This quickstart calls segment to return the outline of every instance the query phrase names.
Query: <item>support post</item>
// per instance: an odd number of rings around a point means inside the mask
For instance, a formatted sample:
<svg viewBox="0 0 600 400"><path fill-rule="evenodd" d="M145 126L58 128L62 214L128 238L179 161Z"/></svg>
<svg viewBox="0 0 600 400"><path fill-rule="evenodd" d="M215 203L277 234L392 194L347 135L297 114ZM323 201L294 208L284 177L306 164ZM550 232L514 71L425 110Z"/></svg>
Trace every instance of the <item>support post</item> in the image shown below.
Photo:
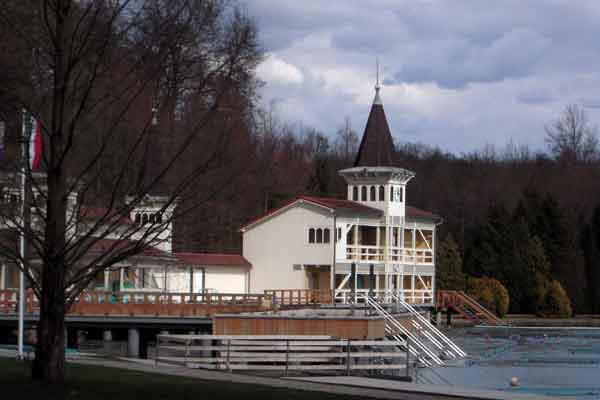
<svg viewBox="0 0 600 400"><path fill-rule="evenodd" d="M127 353L128 357L135 358L140 358L140 333L138 328L128 328L128 340Z"/></svg>

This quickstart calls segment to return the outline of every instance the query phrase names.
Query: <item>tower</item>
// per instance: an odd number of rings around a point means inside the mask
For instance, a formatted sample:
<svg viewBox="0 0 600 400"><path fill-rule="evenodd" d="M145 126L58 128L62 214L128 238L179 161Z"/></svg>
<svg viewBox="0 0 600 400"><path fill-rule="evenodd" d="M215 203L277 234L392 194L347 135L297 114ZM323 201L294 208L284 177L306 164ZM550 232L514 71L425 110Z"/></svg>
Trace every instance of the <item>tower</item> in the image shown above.
<svg viewBox="0 0 600 400"><path fill-rule="evenodd" d="M338 172L344 178L347 184L347 199L358 202L383 211L386 217L391 217L397 220L405 217L406 191L406 184L416 175L412 172L395 166L394 157L395 152L392 138L380 94L379 69L378 67L375 89L375 95L356 158L353 167Z"/></svg>

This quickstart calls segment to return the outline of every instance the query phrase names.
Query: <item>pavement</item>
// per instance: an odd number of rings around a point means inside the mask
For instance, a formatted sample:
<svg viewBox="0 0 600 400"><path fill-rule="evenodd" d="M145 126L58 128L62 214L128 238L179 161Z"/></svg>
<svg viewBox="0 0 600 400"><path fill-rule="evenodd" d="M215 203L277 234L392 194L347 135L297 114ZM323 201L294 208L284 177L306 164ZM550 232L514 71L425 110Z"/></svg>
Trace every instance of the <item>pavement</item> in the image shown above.
<svg viewBox="0 0 600 400"><path fill-rule="evenodd" d="M344 395L359 396L364 398L413 400L476 399L490 400L494 399L507 400L512 399L516 400L549 399L557 400L557 396L550 398L510 392L461 388L444 386L424 385L392 380L351 376L301 377L276 378L188 368L181 366L166 365L160 363L156 367L153 360L146 360L122 358L117 360L95 359L82 358L68 362L133 370L143 372L169 375L206 380L259 385Z"/></svg>

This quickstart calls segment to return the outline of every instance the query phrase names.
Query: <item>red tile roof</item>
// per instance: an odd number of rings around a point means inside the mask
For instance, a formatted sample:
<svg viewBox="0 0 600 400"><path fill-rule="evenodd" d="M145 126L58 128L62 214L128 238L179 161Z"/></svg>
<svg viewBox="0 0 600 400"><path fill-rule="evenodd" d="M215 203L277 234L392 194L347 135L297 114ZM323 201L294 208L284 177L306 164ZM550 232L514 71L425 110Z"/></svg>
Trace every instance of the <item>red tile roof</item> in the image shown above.
<svg viewBox="0 0 600 400"><path fill-rule="evenodd" d="M415 218L416 219L421 218L437 220L443 219L439 216L433 213L414 207L406 205L405 208L406 216L411 218Z"/></svg>
<svg viewBox="0 0 600 400"><path fill-rule="evenodd" d="M242 255L236 254L199 253L181 252L175 254L180 264L207 266L241 266L250 267L251 265L249 261L245 259Z"/></svg>
<svg viewBox="0 0 600 400"><path fill-rule="evenodd" d="M102 219L104 219L108 221L112 220L116 221L120 224L125 225L130 225L134 223L128 216L120 216L116 215L114 211L111 211L105 208L101 207L82 206L79 211L81 219L92 221L96 221Z"/></svg>
<svg viewBox="0 0 600 400"><path fill-rule="evenodd" d="M381 215L382 211L378 209L364 205L360 203L353 201L344 199L328 198L308 196L301 196L297 199L303 200L317 204L336 211L346 211L357 212L376 215Z"/></svg>
<svg viewBox="0 0 600 400"><path fill-rule="evenodd" d="M97 239L88 251L86 255L96 257L100 256L104 253L112 253L131 250L135 249L136 242L131 240L117 239L108 239ZM131 257L140 257L138 256L147 257L170 258L174 258L170 253L166 252L152 246L147 245ZM95 240L94 238L90 238L90 240Z"/></svg>
<svg viewBox="0 0 600 400"><path fill-rule="evenodd" d="M380 216L384 213L380 210L354 201L344 199L328 198L308 196L300 196L289 201L283 205L270 211L263 215L255 218L250 221L241 228L241 231L265 219L282 211L300 201L308 202L341 213L358 214ZM406 216L410 218L420 218L440 220L441 218L433 213L410 206L406 206Z"/></svg>

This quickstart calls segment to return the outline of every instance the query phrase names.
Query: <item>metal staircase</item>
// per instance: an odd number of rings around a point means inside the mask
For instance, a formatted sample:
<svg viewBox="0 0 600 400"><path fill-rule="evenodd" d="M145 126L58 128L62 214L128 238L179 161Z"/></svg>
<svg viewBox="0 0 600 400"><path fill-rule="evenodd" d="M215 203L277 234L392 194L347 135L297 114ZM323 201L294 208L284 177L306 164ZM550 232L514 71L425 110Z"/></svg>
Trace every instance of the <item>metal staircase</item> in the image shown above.
<svg viewBox="0 0 600 400"><path fill-rule="evenodd" d="M397 341L399 345L406 349L414 357L423 363L427 366L438 365L443 365L445 360L465 357L467 354L463 351L445 335L428 321L416 310L409 304L395 294L391 294L392 300L401 307L406 316L401 322L385 309L385 305L380 303L374 298L370 296L365 296L365 303L367 304L380 315L383 316L386 322L386 333L389 339Z"/></svg>
<svg viewBox="0 0 600 400"><path fill-rule="evenodd" d="M464 318L469 320L479 325L489 325L498 326L507 325L507 323L499 318L471 297L462 291L446 290L439 290L437 298L437 307L443 309L450 309L458 313Z"/></svg>

